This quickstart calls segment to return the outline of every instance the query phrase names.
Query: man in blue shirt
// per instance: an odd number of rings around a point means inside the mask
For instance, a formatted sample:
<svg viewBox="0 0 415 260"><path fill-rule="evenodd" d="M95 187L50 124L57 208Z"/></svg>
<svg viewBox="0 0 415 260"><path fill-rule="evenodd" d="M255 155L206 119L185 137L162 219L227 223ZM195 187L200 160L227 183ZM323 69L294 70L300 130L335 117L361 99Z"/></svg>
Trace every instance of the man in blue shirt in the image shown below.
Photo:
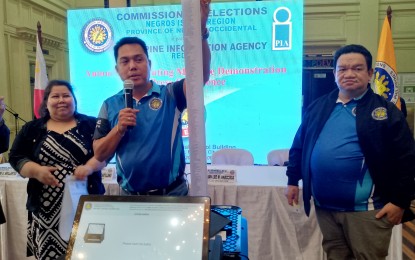
<svg viewBox="0 0 415 260"><path fill-rule="evenodd" d="M94 136L94 154L100 160L107 160L116 154L116 161L118 181L122 190L122 194L155 195L187 195L188 189L184 175L185 161L183 144L181 134L181 114L186 107L186 79L164 85L158 85L150 79L151 61L148 55L147 47L144 41L136 37L124 37L114 47L114 54L116 62L116 70L123 81L130 79L133 83L133 108L125 108L125 101L123 90L103 102L98 118L97 126ZM208 82L210 71L210 52L207 41L209 35L206 25L209 12L209 0L201 0L201 18L202 40L203 74L204 83Z"/></svg>
<svg viewBox="0 0 415 260"><path fill-rule="evenodd" d="M287 170L288 181L287 196L289 205L298 204L299 196L298 181L303 179L303 197L306 214L310 213L310 200L312 195L315 204L317 220L323 235L323 248L327 254L328 259L386 259L393 226L405 221L404 210L408 211L415 189L414 177L415 173L415 149L414 139L402 112L392 103L372 91L369 84L373 75L372 56L366 48L360 45L348 45L337 50L334 56L334 72L337 89L313 102L307 109L290 150L289 163Z"/></svg>

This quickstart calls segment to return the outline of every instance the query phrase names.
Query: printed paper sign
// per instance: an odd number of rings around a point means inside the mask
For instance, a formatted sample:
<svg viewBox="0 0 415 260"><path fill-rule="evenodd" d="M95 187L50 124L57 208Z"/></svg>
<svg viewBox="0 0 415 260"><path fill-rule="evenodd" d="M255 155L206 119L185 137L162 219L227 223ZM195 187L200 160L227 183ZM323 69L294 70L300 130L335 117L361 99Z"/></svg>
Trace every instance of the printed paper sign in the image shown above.
<svg viewBox="0 0 415 260"><path fill-rule="evenodd" d="M208 169L208 184L236 184L237 182L236 174L236 170L230 169Z"/></svg>

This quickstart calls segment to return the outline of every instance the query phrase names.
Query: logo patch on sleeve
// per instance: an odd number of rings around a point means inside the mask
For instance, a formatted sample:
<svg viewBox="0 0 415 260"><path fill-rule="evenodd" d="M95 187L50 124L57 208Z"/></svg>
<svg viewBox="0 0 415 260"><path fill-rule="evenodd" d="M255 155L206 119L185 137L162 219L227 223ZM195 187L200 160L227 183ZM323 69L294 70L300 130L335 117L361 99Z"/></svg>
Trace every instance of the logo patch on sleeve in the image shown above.
<svg viewBox="0 0 415 260"><path fill-rule="evenodd" d="M384 120L388 118L387 113L387 112L386 108L382 107L377 107L379 108L375 108L372 112L372 114L371 114L373 119L378 120Z"/></svg>

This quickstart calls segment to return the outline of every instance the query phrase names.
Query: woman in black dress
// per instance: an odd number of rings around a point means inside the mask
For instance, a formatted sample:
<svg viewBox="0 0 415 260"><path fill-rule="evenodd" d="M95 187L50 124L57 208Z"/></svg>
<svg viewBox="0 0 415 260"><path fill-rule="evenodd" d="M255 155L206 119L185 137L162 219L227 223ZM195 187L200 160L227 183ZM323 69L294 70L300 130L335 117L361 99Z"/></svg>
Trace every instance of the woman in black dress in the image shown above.
<svg viewBox="0 0 415 260"><path fill-rule="evenodd" d="M29 178L27 190L28 194L27 207L29 213L28 220L28 256L33 255L40 260L54 259L66 253L67 242L59 236L59 224L64 186L64 180L67 175L74 175L79 179L88 178L88 193L103 194L105 190L102 184L100 171L106 164L98 161L93 157L92 140L97 118L87 116L76 112L76 100L72 87L68 82L60 80L52 80L46 88L40 110L41 118L32 121L24 125L16 138L10 151L10 156L9 160L12 167L21 175Z"/></svg>

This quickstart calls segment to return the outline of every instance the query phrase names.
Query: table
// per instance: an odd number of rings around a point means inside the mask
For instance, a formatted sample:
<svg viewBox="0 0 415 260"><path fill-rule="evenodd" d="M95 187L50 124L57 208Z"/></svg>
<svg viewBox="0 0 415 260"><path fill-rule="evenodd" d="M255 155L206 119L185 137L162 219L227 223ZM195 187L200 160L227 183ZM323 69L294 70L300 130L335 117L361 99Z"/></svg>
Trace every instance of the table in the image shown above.
<svg viewBox="0 0 415 260"><path fill-rule="evenodd" d="M237 185L209 185L208 190L213 204L220 205L235 205L242 208L242 215L247 218L248 226L248 253L250 259L307 259L314 260L323 259L324 254L321 245L321 234L318 228L314 210L311 211L310 218L307 218L301 205L294 207L289 206L284 195L287 179L285 174L286 168L274 166L243 166L221 165L209 165L207 169L227 169L236 171L237 179ZM186 166L186 172L190 171Z"/></svg>
<svg viewBox="0 0 415 260"><path fill-rule="evenodd" d="M212 204L221 205L236 205L242 208L242 214L247 218L248 226L248 246L250 259L270 259L274 260L281 259L303 259L312 260L326 259L321 243L322 237L317 222L313 205L312 205L309 218L305 215L302 199L297 207L289 206L285 196L285 191L287 180L285 173L287 167L271 166L251 166L209 165L207 169L233 169L237 171L237 185L209 185L208 189L212 200ZM402 225L394 226L389 253L388 260L402 260ZM187 165L186 172L190 171ZM302 198L301 189L299 198Z"/></svg>
<svg viewBox="0 0 415 260"><path fill-rule="evenodd" d="M208 190L212 200L212 204L219 205L234 205L242 208L242 213L248 222L248 251L250 260L305 259L315 260L326 259L320 243L322 238L317 223L313 208L308 219L305 214L302 203L297 207L288 206L284 193L287 180L285 173L286 167L270 166L229 166L209 165L207 169L231 169L236 171L237 177L237 185L223 184L209 185ZM0 197L7 219L7 223L0 226L0 260L7 260L34 259L25 257L27 213L25 209L27 180L19 178L5 177L0 177ZM394 228L390 249L389 259L397 260L402 259L402 236L401 225ZM119 195L119 185L109 180L105 185L108 195ZM185 171L189 172L188 166Z"/></svg>

